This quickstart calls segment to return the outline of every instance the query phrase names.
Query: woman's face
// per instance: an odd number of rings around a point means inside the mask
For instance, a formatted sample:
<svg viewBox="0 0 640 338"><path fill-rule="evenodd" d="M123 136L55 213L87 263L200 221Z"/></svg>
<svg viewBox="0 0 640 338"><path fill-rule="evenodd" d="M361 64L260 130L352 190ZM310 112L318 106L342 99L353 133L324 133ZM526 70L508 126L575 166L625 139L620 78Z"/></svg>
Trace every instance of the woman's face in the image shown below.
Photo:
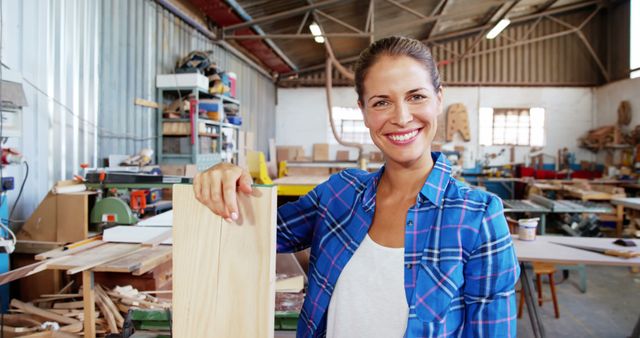
<svg viewBox="0 0 640 338"><path fill-rule="evenodd" d="M438 115L442 112L442 90L437 90L433 87L431 78L425 66L411 57L403 56L381 56L369 69L364 80L362 100L359 105L364 115L364 121L369 130L373 141L384 154L387 162L392 161L407 166L426 159L425 155L430 156L431 144L436 132Z"/></svg>

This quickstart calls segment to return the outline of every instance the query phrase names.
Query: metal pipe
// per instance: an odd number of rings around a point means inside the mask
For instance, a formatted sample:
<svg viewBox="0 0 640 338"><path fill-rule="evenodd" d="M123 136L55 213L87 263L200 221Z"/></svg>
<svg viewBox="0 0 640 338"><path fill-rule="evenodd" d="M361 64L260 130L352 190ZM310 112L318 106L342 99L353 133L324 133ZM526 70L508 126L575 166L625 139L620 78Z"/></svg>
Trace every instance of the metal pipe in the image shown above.
<svg viewBox="0 0 640 338"><path fill-rule="evenodd" d="M326 68L325 83L326 94L329 117L330 124L333 135L337 142L343 146L357 148L358 150L358 162L361 163L364 158L363 149L364 148L362 144L353 142L345 142L337 132L335 124L333 117L332 104L332 62L331 58L327 58L325 64Z"/></svg>
<svg viewBox="0 0 640 338"><path fill-rule="evenodd" d="M159 4L181 19L201 33L212 40L216 40L217 38L215 34L205 27L196 21L177 7L167 0L154 0Z"/></svg>

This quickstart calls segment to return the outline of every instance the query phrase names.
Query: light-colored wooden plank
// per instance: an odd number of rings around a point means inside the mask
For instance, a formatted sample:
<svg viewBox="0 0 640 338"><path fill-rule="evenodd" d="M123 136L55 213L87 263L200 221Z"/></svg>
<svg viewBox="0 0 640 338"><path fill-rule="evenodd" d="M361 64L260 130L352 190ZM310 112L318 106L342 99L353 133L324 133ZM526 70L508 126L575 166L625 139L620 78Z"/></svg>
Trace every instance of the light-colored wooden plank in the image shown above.
<svg viewBox="0 0 640 338"><path fill-rule="evenodd" d="M139 276L144 274L154 269L160 265L167 262L172 259L172 247L161 247L160 246L161 250L165 250L165 252L157 255L142 262L139 268L132 273L135 276Z"/></svg>
<svg viewBox="0 0 640 338"><path fill-rule="evenodd" d="M134 104L140 106L157 109L159 108L159 104L156 102L140 98L135 98L134 100Z"/></svg>
<svg viewBox="0 0 640 338"><path fill-rule="evenodd" d="M71 302L63 302L55 303L53 306L54 309L72 309L83 308L84 301L73 301Z"/></svg>
<svg viewBox="0 0 640 338"><path fill-rule="evenodd" d="M164 259L168 254L170 259L171 251L171 246L159 246L154 248L147 248L144 250L140 250L119 259L108 262L97 266L93 269L94 271L115 272L128 272L137 271L142 268L146 263Z"/></svg>
<svg viewBox="0 0 640 338"><path fill-rule="evenodd" d="M51 320L61 323L66 324L74 324L78 322L77 320L71 318L65 317L55 313L36 307L31 304L22 302L16 299L13 299L10 304L13 307L23 311L26 313L32 314Z"/></svg>
<svg viewBox="0 0 640 338"><path fill-rule="evenodd" d="M273 321L275 301L275 236L276 214L276 187L255 187L253 196L239 195L240 218L237 223L230 223L215 215L196 200L191 185L175 185L173 189L174 220L173 229L173 336L178 337L273 337Z"/></svg>
<svg viewBox="0 0 640 338"><path fill-rule="evenodd" d="M81 252L77 254L67 256L56 262L48 266L51 269L67 270L72 272L70 274L83 270L75 271L79 268L87 269L122 257L125 255L130 254L139 249L140 245L134 244L109 243L96 247L91 250Z"/></svg>
<svg viewBox="0 0 640 338"><path fill-rule="evenodd" d="M155 239L159 236L165 234L168 230L170 234L170 228L164 227L138 226L118 226L105 230L103 236L103 240L107 242L130 243L141 243L148 242ZM161 244L171 244L171 239L170 236L161 241Z"/></svg>
<svg viewBox="0 0 640 338"><path fill-rule="evenodd" d="M105 243L104 241L100 240L96 240L87 243L80 246L69 249L67 247L63 247L45 252L42 253L35 256L35 260L42 260L52 258L56 258L76 254L83 251L99 246Z"/></svg>
<svg viewBox="0 0 640 338"><path fill-rule="evenodd" d="M124 318L120 313L118 309L106 292L99 284L96 289L98 294L104 303L112 313L116 321L118 327L122 329L124 322Z"/></svg>
<svg viewBox="0 0 640 338"><path fill-rule="evenodd" d="M93 272L89 271L83 271L82 274L83 298L84 304L84 313L83 324L84 336L88 338L95 338L96 336L95 302L95 292L94 277Z"/></svg>
<svg viewBox="0 0 640 338"><path fill-rule="evenodd" d="M99 310L103 313L108 325L109 332L114 333L118 333L118 327L114 315L106 303L104 298L101 292L100 293L99 285L96 285L95 290L95 297L96 305L101 309Z"/></svg>

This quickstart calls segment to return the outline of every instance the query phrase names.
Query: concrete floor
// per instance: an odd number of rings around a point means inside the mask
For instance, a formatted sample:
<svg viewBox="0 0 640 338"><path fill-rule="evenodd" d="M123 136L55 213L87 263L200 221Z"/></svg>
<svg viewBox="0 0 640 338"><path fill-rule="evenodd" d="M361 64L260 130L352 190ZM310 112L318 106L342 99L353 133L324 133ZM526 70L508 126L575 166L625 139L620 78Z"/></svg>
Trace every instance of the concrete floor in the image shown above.
<svg viewBox="0 0 640 338"><path fill-rule="evenodd" d="M550 299L544 302L542 308L538 307L545 327L547 337L628 337L640 315L640 273L632 274L628 268L616 267L598 267L588 266L587 271L587 293L581 293L577 287L579 279L577 272L571 272L570 278L561 283L556 285L556 289L560 311L560 319L555 318L548 284L543 283L544 298ZM518 337L533 337L525 304L522 318L518 320ZM559 271L554 277L558 281L562 279Z"/></svg>

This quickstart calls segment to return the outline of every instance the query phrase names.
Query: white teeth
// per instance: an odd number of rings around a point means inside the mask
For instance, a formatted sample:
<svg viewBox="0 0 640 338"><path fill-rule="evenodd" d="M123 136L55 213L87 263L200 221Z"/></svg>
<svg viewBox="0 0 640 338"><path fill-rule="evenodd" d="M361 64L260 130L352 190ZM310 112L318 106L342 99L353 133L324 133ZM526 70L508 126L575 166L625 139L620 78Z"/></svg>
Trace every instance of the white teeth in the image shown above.
<svg viewBox="0 0 640 338"><path fill-rule="evenodd" d="M414 130L414 131L405 134L397 135L389 135L389 138L393 140L394 141L404 141L408 139L412 138L416 136L418 132L418 130Z"/></svg>

